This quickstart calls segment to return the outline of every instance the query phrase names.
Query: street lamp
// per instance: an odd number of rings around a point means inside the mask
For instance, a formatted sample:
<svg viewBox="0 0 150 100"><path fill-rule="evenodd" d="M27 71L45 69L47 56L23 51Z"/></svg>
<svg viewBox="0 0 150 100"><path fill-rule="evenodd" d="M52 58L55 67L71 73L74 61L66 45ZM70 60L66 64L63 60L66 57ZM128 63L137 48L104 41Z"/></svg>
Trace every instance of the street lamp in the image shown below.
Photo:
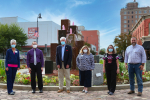
<svg viewBox="0 0 150 100"><path fill-rule="evenodd" d="M39 35L38 30L38 18L42 18L41 15L41 14L40 12L37 18L37 32ZM38 36L37 38L37 45L38 43Z"/></svg>

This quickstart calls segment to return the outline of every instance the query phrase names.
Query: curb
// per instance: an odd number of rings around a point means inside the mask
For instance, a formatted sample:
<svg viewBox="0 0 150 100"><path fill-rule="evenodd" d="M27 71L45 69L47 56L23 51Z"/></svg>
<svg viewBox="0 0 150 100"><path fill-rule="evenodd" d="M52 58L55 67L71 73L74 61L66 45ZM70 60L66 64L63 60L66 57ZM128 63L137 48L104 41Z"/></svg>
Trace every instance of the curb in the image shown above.
<svg viewBox="0 0 150 100"><path fill-rule="evenodd" d="M13 89L22 90L30 90L28 91L32 90L30 85L18 85L14 84ZM103 85L105 86L93 86L89 88L89 91L100 91L107 90L107 85ZM58 86L43 86L43 91L56 91L60 88ZM116 90L126 89L130 89L130 84L124 84L122 85L118 85L116 86ZM73 91L82 91L83 87L84 86L70 86L70 90ZM143 87L150 87L150 82L144 82L143 85ZM7 84L4 84L0 83L0 88L7 89ZM65 87L64 85L63 90L66 90L66 86ZM135 84L136 89L137 88L137 84Z"/></svg>

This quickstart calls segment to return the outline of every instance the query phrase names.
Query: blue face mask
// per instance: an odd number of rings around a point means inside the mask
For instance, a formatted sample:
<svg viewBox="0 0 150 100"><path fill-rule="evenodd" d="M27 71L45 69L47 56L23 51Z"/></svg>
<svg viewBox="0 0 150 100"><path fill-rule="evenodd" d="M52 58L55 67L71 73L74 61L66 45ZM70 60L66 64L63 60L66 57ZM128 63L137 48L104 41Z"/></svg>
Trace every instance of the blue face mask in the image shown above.
<svg viewBox="0 0 150 100"><path fill-rule="evenodd" d="M60 42L62 43L60 44L65 45L65 42L63 41Z"/></svg>
<svg viewBox="0 0 150 100"><path fill-rule="evenodd" d="M12 48L15 48L16 45L11 45Z"/></svg>
<svg viewBox="0 0 150 100"><path fill-rule="evenodd" d="M113 50L114 49L109 49L109 52L112 52Z"/></svg>

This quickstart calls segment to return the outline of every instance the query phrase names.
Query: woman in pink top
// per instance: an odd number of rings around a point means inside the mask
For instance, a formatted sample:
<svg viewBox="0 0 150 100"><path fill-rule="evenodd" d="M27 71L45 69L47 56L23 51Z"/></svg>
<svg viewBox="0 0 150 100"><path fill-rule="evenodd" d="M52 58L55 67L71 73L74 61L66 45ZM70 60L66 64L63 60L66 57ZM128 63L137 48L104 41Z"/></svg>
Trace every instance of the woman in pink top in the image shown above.
<svg viewBox="0 0 150 100"><path fill-rule="evenodd" d="M6 54L5 67L7 78L7 87L8 93L9 95L13 95L16 93L11 89L13 89L13 85L15 78L17 70L18 69L19 71L20 65L19 50L18 50L15 48L16 44L16 40L12 39L10 42L11 48L7 50Z"/></svg>

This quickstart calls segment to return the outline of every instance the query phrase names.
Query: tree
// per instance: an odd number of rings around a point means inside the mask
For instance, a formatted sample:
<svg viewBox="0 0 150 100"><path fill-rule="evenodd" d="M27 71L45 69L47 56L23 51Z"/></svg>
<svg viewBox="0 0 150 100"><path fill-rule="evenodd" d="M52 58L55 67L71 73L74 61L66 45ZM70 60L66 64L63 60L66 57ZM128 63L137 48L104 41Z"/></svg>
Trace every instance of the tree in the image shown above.
<svg viewBox="0 0 150 100"><path fill-rule="evenodd" d="M124 51L124 53L126 49L130 44L131 46L131 41L130 41L132 36L131 35L129 31L129 34L127 34L121 33L120 35L116 36L114 40L114 44L116 48L117 53L120 54Z"/></svg>
<svg viewBox="0 0 150 100"><path fill-rule="evenodd" d="M21 46L25 46L26 45L26 41L28 38L26 34L25 34L23 29L21 28L16 24L6 25L8 24L2 25L4 24L0 24L0 52L3 53L1 52L5 53L7 49L11 47L10 45L10 41L11 39L15 39L17 42L16 48L19 50L21 50Z"/></svg>
<svg viewBox="0 0 150 100"><path fill-rule="evenodd" d="M84 44L88 46L88 47L92 47L90 46L92 45L86 42Z"/></svg>
<svg viewBox="0 0 150 100"><path fill-rule="evenodd" d="M96 55L96 52L91 49L90 48L90 52L94 55Z"/></svg>
<svg viewBox="0 0 150 100"><path fill-rule="evenodd" d="M99 54L104 55L106 52L106 50L107 49L104 48L100 49L100 50Z"/></svg>

